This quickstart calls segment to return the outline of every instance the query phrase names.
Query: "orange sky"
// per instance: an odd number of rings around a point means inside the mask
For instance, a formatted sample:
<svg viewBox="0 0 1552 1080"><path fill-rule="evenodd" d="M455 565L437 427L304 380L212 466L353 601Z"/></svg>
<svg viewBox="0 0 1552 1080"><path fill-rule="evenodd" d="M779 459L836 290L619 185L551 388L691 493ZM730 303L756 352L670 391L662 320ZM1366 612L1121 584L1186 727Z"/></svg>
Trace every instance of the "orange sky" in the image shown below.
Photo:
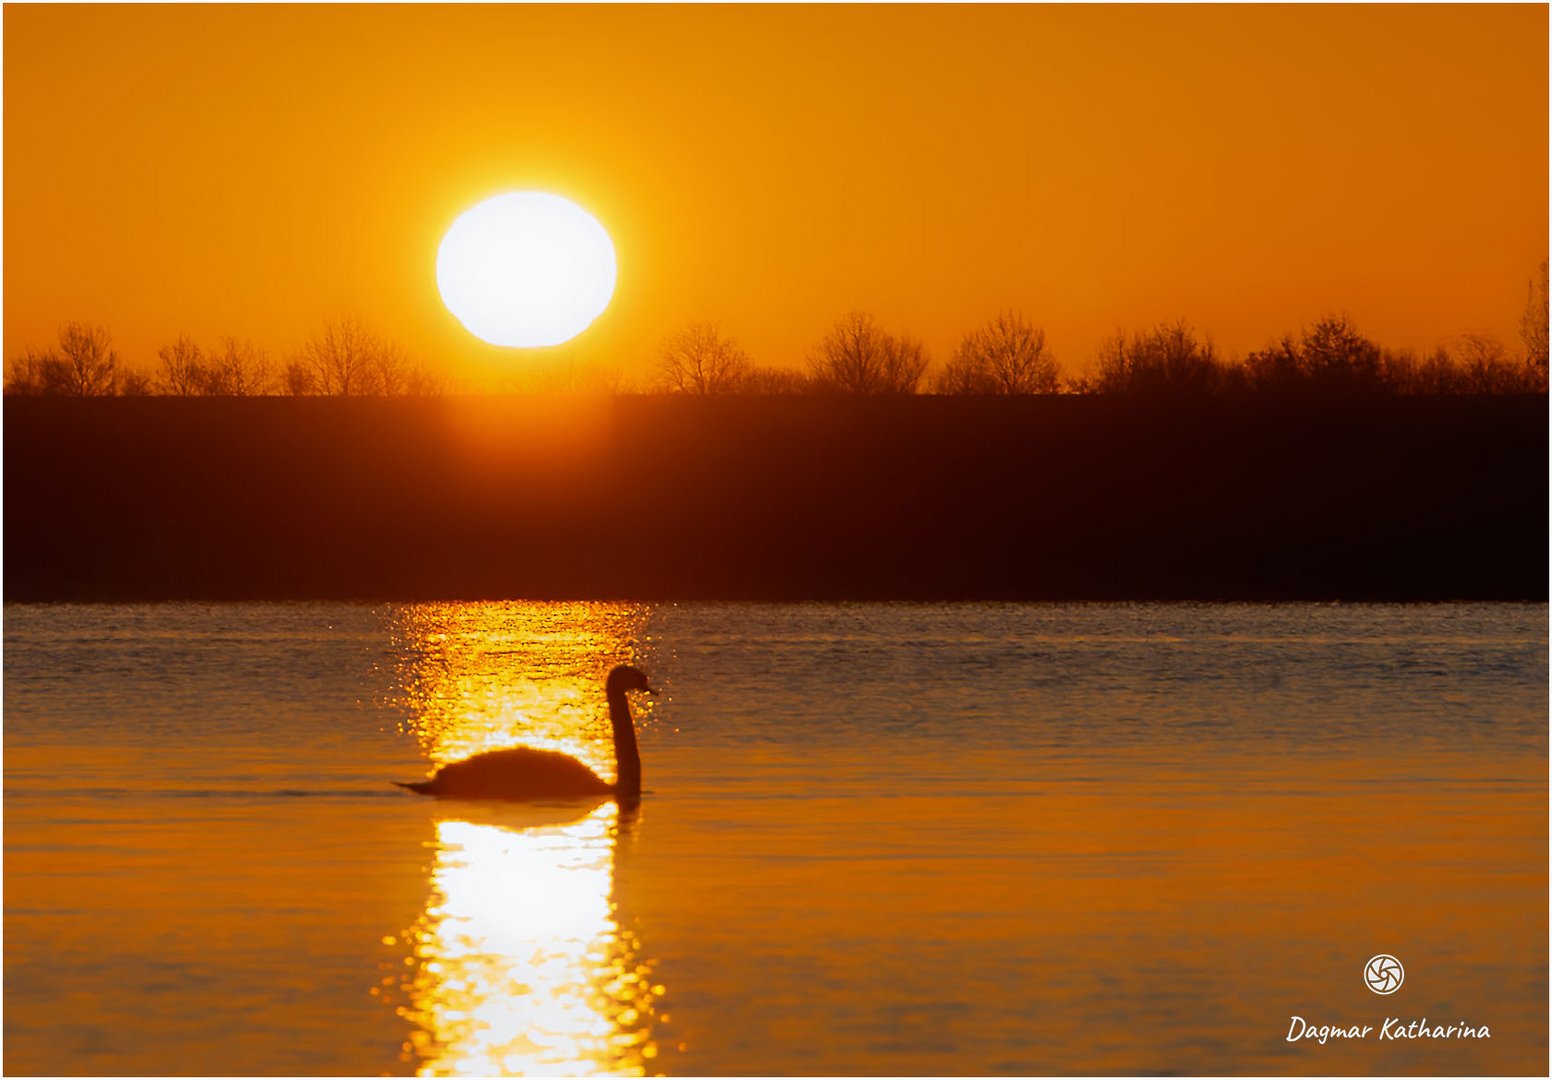
<svg viewBox="0 0 1552 1080"><path fill-rule="evenodd" d="M922 338L941 362L965 329L1011 305L1043 324L1063 364L1081 368L1107 333L1185 316L1235 354L1337 309L1382 343L1427 348L1465 332L1494 332L1515 347L1527 282L1548 249L1547 7L594 7L8 6L4 9L4 350L10 358L72 317L107 324L128 363L153 369L156 349L180 333L246 336L282 360L328 316L350 312L465 381L571 359L646 373L662 336L688 320L713 319L763 363L794 366L837 315L858 307ZM436 244L457 213L490 194L524 187L554 191L587 206L613 235L621 268L613 307L576 341L540 354L479 344L443 309L433 280Z"/></svg>

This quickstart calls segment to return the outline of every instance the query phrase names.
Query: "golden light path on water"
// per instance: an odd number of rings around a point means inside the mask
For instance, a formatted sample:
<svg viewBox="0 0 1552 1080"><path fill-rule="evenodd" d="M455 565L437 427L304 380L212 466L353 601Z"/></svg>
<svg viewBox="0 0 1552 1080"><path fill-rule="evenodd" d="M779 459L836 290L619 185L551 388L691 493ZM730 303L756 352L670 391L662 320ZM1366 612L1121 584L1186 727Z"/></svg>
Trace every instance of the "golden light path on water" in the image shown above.
<svg viewBox="0 0 1552 1080"><path fill-rule="evenodd" d="M404 1051L421 1075L643 1075L651 1072L664 987L652 981L652 963L616 907L614 881L621 845L628 842L636 815L609 801L596 805L438 803L427 904L416 925L403 935L405 972L395 978L398 1012L412 1025ZM414 732L434 764L488 750L523 744L556 749L581 759L607 779L615 774L602 683L610 666L643 659L646 609L623 604L420 604L395 611L395 640L403 662L400 681Z"/></svg>

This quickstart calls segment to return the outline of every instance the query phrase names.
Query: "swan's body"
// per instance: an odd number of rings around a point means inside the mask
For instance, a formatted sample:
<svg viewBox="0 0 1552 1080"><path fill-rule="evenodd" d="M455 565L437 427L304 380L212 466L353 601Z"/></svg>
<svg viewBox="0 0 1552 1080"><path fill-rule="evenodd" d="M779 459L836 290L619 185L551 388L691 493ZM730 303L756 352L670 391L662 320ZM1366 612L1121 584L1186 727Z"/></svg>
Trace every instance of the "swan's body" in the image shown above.
<svg viewBox="0 0 1552 1080"><path fill-rule="evenodd" d="M580 761L560 753L523 747L488 752L441 767L429 780L396 784L417 793L457 798L518 800L615 797L632 801L640 796L640 759L626 692L630 690L650 690L644 675L634 667L620 666L612 670L605 685L615 745L618 780L613 784L607 783Z"/></svg>
<svg viewBox="0 0 1552 1080"><path fill-rule="evenodd" d="M422 782L400 783L402 787L424 794L453 795L468 798L538 798L593 794L607 795L615 789L580 761L559 752L520 747L483 753L463 761L451 763L439 769L433 778Z"/></svg>

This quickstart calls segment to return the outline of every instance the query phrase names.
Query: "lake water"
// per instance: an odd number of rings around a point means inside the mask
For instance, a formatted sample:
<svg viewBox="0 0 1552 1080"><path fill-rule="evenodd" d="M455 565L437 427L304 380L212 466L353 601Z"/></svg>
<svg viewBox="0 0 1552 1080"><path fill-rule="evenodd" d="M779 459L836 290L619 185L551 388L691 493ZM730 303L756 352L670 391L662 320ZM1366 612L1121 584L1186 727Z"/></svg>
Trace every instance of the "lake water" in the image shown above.
<svg viewBox="0 0 1552 1080"><path fill-rule="evenodd" d="M5 606L4 1066L7 1073L690 1073L1535 1073L1547 1070L1547 606L497 604ZM427 800L388 785L481 749L523 743L560 747L612 772L600 679L625 659L644 667L664 692L637 703L646 796L635 814L604 805L531 807ZM1387 1017L1489 1028L1490 1038L1378 1040ZM1405 964L1402 989L1379 997L1362 982L1366 960L1382 952ZM1287 1041L1292 1018L1377 1029L1369 1038Z"/></svg>

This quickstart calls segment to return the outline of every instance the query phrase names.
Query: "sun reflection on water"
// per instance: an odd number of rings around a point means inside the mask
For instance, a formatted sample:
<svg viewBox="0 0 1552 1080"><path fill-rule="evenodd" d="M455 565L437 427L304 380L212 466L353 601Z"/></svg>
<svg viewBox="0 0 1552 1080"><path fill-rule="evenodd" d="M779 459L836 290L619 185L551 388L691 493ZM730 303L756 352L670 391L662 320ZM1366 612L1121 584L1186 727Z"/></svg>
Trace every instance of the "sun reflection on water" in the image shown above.
<svg viewBox="0 0 1552 1080"><path fill-rule="evenodd" d="M653 981L652 965L615 904L615 865L622 842L628 842L636 814L609 801L596 805L534 807L447 803L436 820L428 899L420 918L405 936L404 970L383 980L395 984L398 1012L411 1024L404 1055L421 1075L645 1075L653 1071L664 988ZM606 779L615 775L602 679L613 664L642 661L646 608L599 604L436 604L405 607L393 613L402 697L414 732L434 764L509 745L556 748L585 762Z"/></svg>
<svg viewBox="0 0 1552 1080"><path fill-rule="evenodd" d="M581 760L607 781L614 778L614 765L603 686L608 670L618 663L643 663L651 644L644 632L650 609L621 603L421 603L394 610L394 645L399 658L399 687L414 732L433 764L440 765L486 751L521 745L557 750ZM639 702L637 729L651 722L652 702Z"/></svg>
<svg viewBox="0 0 1552 1080"><path fill-rule="evenodd" d="M654 1034L663 987L653 983L651 963L644 958L638 940L619 922L611 900L614 850L620 827L620 808L607 801L577 822L561 826L515 829L451 818L438 822L432 898L410 939L415 973L402 1014L416 1026L409 1043L421 1075L646 1075L658 1051Z"/></svg>

